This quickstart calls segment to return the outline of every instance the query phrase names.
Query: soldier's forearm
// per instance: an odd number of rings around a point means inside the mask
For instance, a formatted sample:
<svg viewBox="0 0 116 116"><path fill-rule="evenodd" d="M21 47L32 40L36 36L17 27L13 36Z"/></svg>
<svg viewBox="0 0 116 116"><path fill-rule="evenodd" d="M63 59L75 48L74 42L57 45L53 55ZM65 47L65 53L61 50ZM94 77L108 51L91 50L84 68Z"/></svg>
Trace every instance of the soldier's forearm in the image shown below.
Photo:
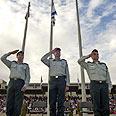
<svg viewBox="0 0 116 116"><path fill-rule="evenodd" d="M41 61L43 61L47 59L51 54L51 52L50 52L46 54L41 58Z"/></svg>
<svg viewBox="0 0 116 116"><path fill-rule="evenodd" d="M7 60L7 57L10 56L10 53L6 53L8 54L4 54L1 58L1 61L8 67L10 68L11 64L11 61Z"/></svg>
<svg viewBox="0 0 116 116"><path fill-rule="evenodd" d="M90 58L90 56L88 55L86 56L82 56L78 61L78 63L80 63L84 61L86 61L84 60Z"/></svg>

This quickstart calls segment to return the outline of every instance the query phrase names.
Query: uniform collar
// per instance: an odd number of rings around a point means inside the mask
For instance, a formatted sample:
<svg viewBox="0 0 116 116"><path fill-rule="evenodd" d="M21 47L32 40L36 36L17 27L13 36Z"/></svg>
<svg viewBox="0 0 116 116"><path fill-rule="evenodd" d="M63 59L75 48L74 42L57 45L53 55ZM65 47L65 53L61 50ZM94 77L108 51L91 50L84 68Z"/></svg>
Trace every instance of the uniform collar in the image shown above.
<svg viewBox="0 0 116 116"><path fill-rule="evenodd" d="M102 63L99 61L97 62L96 63L94 62L91 63L100 64Z"/></svg>
<svg viewBox="0 0 116 116"><path fill-rule="evenodd" d="M62 59L57 60L60 61L62 61ZM56 61L54 58L53 61Z"/></svg>
<svg viewBox="0 0 116 116"><path fill-rule="evenodd" d="M15 61L16 64L18 64L18 63L19 62ZM24 64L23 62L19 64Z"/></svg>

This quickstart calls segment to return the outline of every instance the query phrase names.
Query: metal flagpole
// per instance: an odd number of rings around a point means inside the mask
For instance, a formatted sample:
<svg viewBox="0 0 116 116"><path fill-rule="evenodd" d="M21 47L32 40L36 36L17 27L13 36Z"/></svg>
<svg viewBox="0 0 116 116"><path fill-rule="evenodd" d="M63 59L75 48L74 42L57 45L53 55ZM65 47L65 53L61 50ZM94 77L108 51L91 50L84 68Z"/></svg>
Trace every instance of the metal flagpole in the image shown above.
<svg viewBox="0 0 116 116"><path fill-rule="evenodd" d="M50 52L53 48L53 29L52 20L52 16L51 18L51 25L50 38ZM53 0L51 0L51 11L52 13L53 4ZM52 54L50 57L52 58Z"/></svg>
<svg viewBox="0 0 116 116"><path fill-rule="evenodd" d="M78 5L78 1L76 0L76 4L77 18L78 32L78 38L79 44L79 48L80 58L83 54L82 53L82 47L81 36L80 25L79 18ZM82 93L82 101L86 101L86 95L85 86L85 82L84 69L81 68L81 85L82 89L81 87Z"/></svg>
<svg viewBox="0 0 116 116"><path fill-rule="evenodd" d="M25 17L26 21L24 33L24 35L22 47L22 51L26 50L25 49L26 36L28 23L28 18L30 14L29 15L30 5L30 1L28 4L28 8L27 13Z"/></svg>
<svg viewBox="0 0 116 116"><path fill-rule="evenodd" d="M49 50L51 51L53 48L53 29L52 20L52 16L51 18L51 23L50 36L50 46ZM49 69L48 82L48 99L47 103L48 101L47 107L48 109L47 116L50 116L50 112L49 103L49 85L50 75L50 71ZM53 4L53 0L51 0L51 14L52 12ZM49 57L52 58L52 55Z"/></svg>

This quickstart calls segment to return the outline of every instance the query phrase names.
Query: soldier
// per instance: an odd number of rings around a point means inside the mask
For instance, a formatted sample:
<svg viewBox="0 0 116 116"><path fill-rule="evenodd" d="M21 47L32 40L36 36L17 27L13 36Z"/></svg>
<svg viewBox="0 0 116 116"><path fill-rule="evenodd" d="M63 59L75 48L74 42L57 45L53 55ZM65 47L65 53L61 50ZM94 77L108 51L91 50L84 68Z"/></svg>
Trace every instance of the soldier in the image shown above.
<svg viewBox="0 0 116 116"><path fill-rule="evenodd" d="M10 79L7 90L7 102L6 115L9 116L19 116L21 111L22 104L25 90L29 83L30 79L30 73L28 64L24 63L23 62L24 56L24 52L22 51L17 50L10 52L6 54L1 57L2 62L10 69L10 75L9 77ZM17 52L16 58L17 56L17 61L11 61L7 60L7 57L13 54L16 54Z"/></svg>
<svg viewBox="0 0 116 116"><path fill-rule="evenodd" d="M91 95L94 108L94 115L97 116L109 116L109 94L107 93L111 93L111 90L112 86L109 73L108 68L105 63L99 61L99 55L98 50L95 49L91 52L92 53L86 56L82 56L78 61L79 64L87 71L90 81L90 93ZM87 59L91 57L93 61L94 62L85 62L86 58Z"/></svg>
<svg viewBox="0 0 116 116"><path fill-rule="evenodd" d="M61 49L59 48L55 48L55 49L48 53L44 55L41 59L42 62L49 67L50 71L50 80L49 82L50 86L49 91L49 95L50 111L50 116L56 116L56 103L58 100L58 111L57 116L64 116L64 107L65 95L65 91L69 90L70 80L68 66L67 61L63 59L60 59L61 53ZM49 59L47 58L51 55L54 54L55 58L56 59Z"/></svg>

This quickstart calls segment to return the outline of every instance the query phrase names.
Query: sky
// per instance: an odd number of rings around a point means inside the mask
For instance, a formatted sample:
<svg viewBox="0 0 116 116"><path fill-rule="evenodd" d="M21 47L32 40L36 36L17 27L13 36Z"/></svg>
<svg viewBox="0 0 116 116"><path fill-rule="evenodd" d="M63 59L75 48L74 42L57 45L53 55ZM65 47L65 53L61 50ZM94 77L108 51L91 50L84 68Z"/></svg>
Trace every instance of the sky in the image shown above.
<svg viewBox="0 0 116 116"><path fill-rule="evenodd" d="M51 13L51 0L0 0L0 58L4 54L17 49L21 50L23 40L25 24L25 15L27 10L28 2L31 2L30 12L30 16L28 22L28 27L26 41L24 62L28 63L30 67L31 78L30 83L40 83L41 75L44 83L48 82L48 67L44 65L41 61L41 57L49 51L50 35ZM116 68L116 0L78 0L79 11L80 25L81 29L82 47L83 55L87 55L91 53L91 51L95 48L99 50L100 58L99 60L106 63L109 69L110 74L111 78L113 84L116 84L115 74ZM57 13L55 26L53 28L53 48L58 47L62 48L61 54L61 58L66 59L68 63L70 74L70 78L72 83L77 83L77 79L78 77L81 83L80 67L77 61L79 58L79 54L78 31L77 25L76 8L76 4L75 0L54 0L55 6ZM1 68L0 78L8 82L9 78L10 71L0 60L0 70ZM12 61L16 59L16 55L12 55L7 58ZM85 82L89 82L89 79L85 70ZM91 58L87 60L91 61Z"/></svg>

